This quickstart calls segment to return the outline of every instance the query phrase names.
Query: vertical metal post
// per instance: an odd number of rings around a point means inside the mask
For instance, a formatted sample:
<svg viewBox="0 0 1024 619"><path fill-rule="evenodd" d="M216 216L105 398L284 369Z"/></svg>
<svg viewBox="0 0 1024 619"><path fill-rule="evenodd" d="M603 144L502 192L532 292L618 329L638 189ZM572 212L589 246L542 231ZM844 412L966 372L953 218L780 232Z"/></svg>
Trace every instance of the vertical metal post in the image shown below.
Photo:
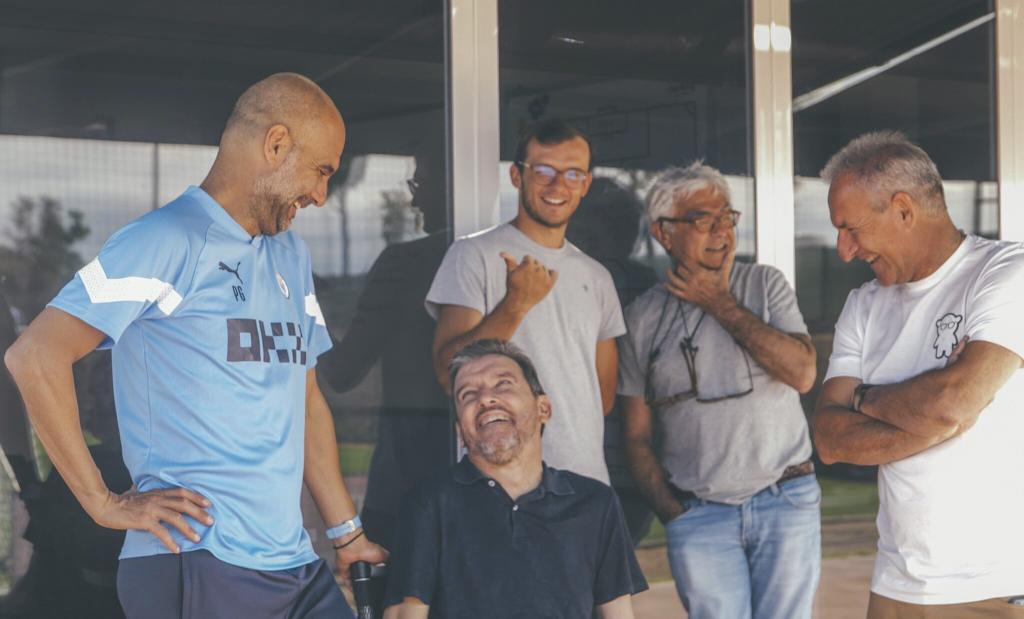
<svg viewBox="0 0 1024 619"><path fill-rule="evenodd" d="M999 196L999 234L1001 239L1024 240L1024 0L996 0L996 50L997 144Z"/></svg>
<svg viewBox="0 0 1024 619"><path fill-rule="evenodd" d="M795 285L795 248L791 55L790 0L751 0L751 17L753 112L756 254L758 262L775 266L782 271L791 285Z"/></svg>
<svg viewBox="0 0 1024 619"><path fill-rule="evenodd" d="M498 224L498 174L500 138L498 62L498 0L449 0L449 23L452 177L453 230L457 237Z"/></svg>

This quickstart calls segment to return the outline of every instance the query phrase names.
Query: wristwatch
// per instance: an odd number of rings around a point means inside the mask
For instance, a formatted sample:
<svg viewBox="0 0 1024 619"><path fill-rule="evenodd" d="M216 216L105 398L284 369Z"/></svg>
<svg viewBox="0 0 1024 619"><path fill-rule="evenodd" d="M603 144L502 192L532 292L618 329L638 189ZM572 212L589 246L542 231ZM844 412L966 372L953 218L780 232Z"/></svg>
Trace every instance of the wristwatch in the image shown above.
<svg viewBox="0 0 1024 619"><path fill-rule="evenodd" d="M357 530L362 527L360 516L356 515L355 517L335 526L331 527L326 530L326 536L332 540L340 538Z"/></svg>
<svg viewBox="0 0 1024 619"><path fill-rule="evenodd" d="M852 398L852 409L857 412L861 412L861 405L865 395L868 390L875 386L875 385L867 383L861 383L855 387Z"/></svg>

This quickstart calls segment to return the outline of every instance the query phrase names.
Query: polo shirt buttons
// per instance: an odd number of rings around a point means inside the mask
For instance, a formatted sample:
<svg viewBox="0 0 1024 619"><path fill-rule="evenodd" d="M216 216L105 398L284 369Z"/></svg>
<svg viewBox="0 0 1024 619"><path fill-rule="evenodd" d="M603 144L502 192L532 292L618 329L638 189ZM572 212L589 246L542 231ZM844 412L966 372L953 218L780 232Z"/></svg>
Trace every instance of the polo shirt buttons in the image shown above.
<svg viewBox="0 0 1024 619"><path fill-rule="evenodd" d="M512 509L514 511L518 511L519 509L519 505L514 505Z"/></svg>
<svg viewBox="0 0 1024 619"><path fill-rule="evenodd" d="M496 484L497 483L493 480L488 480L488 486L493 488Z"/></svg>

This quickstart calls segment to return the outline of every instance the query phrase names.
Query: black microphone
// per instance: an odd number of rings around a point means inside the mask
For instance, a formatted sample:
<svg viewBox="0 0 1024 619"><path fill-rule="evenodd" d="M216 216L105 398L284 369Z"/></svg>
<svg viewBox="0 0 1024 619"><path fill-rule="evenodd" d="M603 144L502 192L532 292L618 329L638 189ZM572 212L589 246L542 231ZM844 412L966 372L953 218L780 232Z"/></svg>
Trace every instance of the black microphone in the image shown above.
<svg viewBox="0 0 1024 619"><path fill-rule="evenodd" d="M358 619L375 619L375 614L372 602L370 589L371 571L371 564L364 561L356 561L350 567L350 574L352 589L356 607L356 611Z"/></svg>

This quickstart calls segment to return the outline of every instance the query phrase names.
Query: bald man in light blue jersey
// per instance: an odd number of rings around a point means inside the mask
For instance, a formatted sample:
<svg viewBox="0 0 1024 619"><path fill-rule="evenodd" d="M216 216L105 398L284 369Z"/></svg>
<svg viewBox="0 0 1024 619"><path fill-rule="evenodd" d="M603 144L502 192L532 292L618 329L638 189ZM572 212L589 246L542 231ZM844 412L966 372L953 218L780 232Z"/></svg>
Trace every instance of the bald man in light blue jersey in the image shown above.
<svg viewBox="0 0 1024 619"><path fill-rule="evenodd" d="M330 531L342 570L355 560L382 561L386 553L364 536L339 470L333 420L315 379L316 358L331 345L315 292L307 246L287 229L300 208L325 202L327 178L337 169L345 138L343 119L327 95L314 83L296 74L276 74L254 85L239 99L225 129L217 159L203 183L118 231L22 334L5 356L33 423L54 464L90 516L100 525L127 531L119 572L119 595L128 617L351 617L325 563L316 556L301 522L300 493L305 481ZM122 496L109 491L89 455L80 427L70 366L97 347L112 347L114 390L124 458L135 485Z"/></svg>

